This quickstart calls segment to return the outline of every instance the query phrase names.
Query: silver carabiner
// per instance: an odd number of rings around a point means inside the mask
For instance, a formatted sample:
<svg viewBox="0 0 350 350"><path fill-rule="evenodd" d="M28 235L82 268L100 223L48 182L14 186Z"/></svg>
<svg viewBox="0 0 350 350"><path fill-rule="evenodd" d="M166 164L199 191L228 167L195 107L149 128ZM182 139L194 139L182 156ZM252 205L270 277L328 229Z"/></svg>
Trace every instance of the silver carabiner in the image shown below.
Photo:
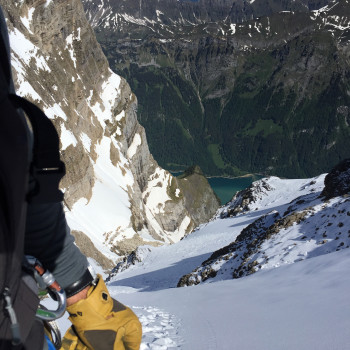
<svg viewBox="0 0 350 350"><path fill-rule="evenodd" d="M58 303L58 306L56 310L48 310L39 306L39 307L35 315L39 318L46 321L51 321L60 318L65 313L66 305L66 294L64 290L58 283L55 279L51 272L45 270L41 263L35 258L30 256L30 257L26 256L29 263L37 273L35 275L36 279L41 278L38 282L39 285L44 285L47 290L53 295Z"/></svg>

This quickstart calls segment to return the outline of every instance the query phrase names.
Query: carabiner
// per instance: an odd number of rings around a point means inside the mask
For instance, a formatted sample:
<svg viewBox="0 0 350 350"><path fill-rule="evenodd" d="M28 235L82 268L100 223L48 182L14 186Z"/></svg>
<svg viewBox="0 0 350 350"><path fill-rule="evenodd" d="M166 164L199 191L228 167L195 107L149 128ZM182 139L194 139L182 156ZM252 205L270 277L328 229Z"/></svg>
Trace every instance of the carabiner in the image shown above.
<svg viewBox="0 0 350 350"><path fill-rule="evenodd" d="M36 316L41 319L47 321L51 321L61 317L64 313L66 308L66 293L61 287L55 279L51 272L45 270L41 263L35 258L27 255L27 259L30 264L37 273L35 278L40 278L39 284L44 284L47 290L54 295L57 302L58 302L58 306L56 310L47 310L43 308L40 308L40 303L38 309L36 313Z"/></svg>

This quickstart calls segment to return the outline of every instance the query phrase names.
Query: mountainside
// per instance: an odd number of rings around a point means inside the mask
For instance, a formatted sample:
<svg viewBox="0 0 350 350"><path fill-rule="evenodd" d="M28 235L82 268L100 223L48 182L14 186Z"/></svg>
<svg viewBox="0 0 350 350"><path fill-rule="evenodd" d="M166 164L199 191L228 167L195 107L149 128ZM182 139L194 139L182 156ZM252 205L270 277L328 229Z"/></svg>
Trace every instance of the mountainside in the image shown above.
<svg viewBox="0 0 350 350"><path fill-rule="evenodd" d="M350 160L346 160L325 177L321 176L299 186L294 180L281 180L273 177L261 180L252 185L248 191L250 195L250 200L244 204L247 191L243 191L237 194L229 204L221 210L220 217L224 219L233 216L246 215L253 211L260 211L261 216L243 229L232 243L216 251L195 270L180 279L178 286L190 285L200 283L208 279L217 279L238 278L252 274L260 270L275 268L285 264L290 264L344 249L350 247L350 200L349 196L350 188ZM291 186L299 196L289 202L282 204L282 197L288 198ZM299 194L295 187L299 187Z"/></svg>
<svg viewBox="0 0 350 350"><path fill-rule="evenodd" d="M121 24L123 21L146 25L153 24L162 24L163 26L180 25L189 25L223 21L235 23L245 21L255 17L263 16L282 11L308 12L312 10L316 10L327 4L329 0L289 0L279 1L267 0L263 1L259 0L248 1L240 0L188 0L176 1L172 0L150 1L145 2L137 0L126 1L112 0L83 0L84 6L95 28L104 24Z"/></svg>
<svg viewBox="0 0 350 350"><path fill-rule="evenodd" d="M190 285L195 285L206 281L210 282L243 277L256 273L342 250L350 247L350 159L342 162L328 174L309 179L290 180L271 177L258 180L245 190L238 192L231 201L220 209L210 222L202 225L190 235L183 239L174 246L164 248L140 247L121 263L117 267L113 275L117 280L126 278L133 282L132 286L136 288L148 288L144 283L151 283L157 290L166 285L170 287ZM149 273L148 268L159 270L157 266L152 267L152 261L160 261L167 256L167 267L176 266L176 274L163 269L159 275ZM144 272L148 277L140 278ZM192 272L188 270L194 267Z"/></svg>
<svg viewBox="0 0 350 350"><path fill-rule="evenodd" d="M189 193L179 180L158 166L149 151L145 132L136 119L137 100L126 81L111 71L105 57L85 16L81 2L77 0L67 1L60 0L10 1L0 0L7 20L12 51L12 66L17 93L39 105L52 120L60 136L61 155L66 164L67 174L60 184L65 193L65 206L68 222L84 251L105 266L113 266L118 256L126 254L142 244L158 245L176 242L201 222L205 222L217 210L218 202L207 181L202 183L201 192ZM194 196L207 207L207 211L189 212L186 202Z"/></svg>
<svg viewBox="0 0 350 350"><path fill-rule="evenodd" d="M249 171L288 177L310 177L326 171L348 155L349 143L349 72L350 6L347 0L331 2L271 1L198 1L126 2L83 0L85 10L113 69L126 78L139 100L138 120L146 128L152 153L162 166L169 169L182 169L192 164L199 164L206 174L222 174L239 175Z"/></svg>
<svg viewBox="0 0 350 350"><path fill-rule="evenodd" d="M237 194L231 203L221 208L213 219L174 245L154 248L149 246L140 247L115 269L108 282L109 291L120 300L132 306L139 316L144 328L142 349L206 349L229 350L233 348L270 350L319 349L346 349L350 339L348 329L350 325L348 295L350 277L348 273L350 254L350 163L348 159L328 173L313 178L290 180L271 177L257 181L248 189ZM175 288L179 285L191 285L185 288Z"/></svg>

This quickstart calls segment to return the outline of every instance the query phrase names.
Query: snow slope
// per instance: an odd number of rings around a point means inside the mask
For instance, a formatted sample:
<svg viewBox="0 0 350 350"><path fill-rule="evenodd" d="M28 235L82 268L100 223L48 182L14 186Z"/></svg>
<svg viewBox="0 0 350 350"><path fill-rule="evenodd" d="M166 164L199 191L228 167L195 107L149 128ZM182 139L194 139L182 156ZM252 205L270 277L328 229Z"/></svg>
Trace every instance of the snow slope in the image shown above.
<svg viewBox="0 0 350 350"><path fill-rule="evenodd" d="M160 341L156 326L147 329L141 349L171 349L175 347L165 345L171 340L175 343L180 338L180 349L196 350L209 349L227 350L240 349L278 350L347 349L350 341L350 305L348 297L350 285L349 267L350 259L350 250L345 250L303 262L268 271L236 280L231 280L185 288L169 289L152 292L121 294L117 287L111 288L112 293L125 303L136 307L135 312L144 316L143 311L153 307L176 317L179 321L176 337L170 332L162 337L165 346L158 346ZM155 334L152 343L149 332Z"/></svg>
<svg viewBox="0 0 350 350"><path fill-rule="evenodd" d="M129 287L115 286L112 282L109 287L111 294L122 302L131 306L143 324L143 341L140 349L165 350L177 349L190 350L203 350L207 349L228 350L238 349L243 350L296 350L346 350L350 341L350 306L348 295L350 288L350 249L325 255L296 264L285 266L278 269L268 270L248 277L183 288L165 288L157 291L141 292ZM70 325L66 319L60 319L59 324L63 332ZM126 280L123 284L128 285Z"/></svg>
<svg viewBox="0 0 350 350"><path fill-rule="evenodd" d="M290 206L291 200L295 204L301 196L317 196L323 188L324 175L314 179L302 180L283 180L276 178L269 178L270 190L260 194L250 205L252 210L234 217L220 219L220 213L210 222L174 245L158 247L143 247L139 252L139 261L112 277L108 285L111 295L134 309L142 321L144 334L141 349L178 349L191 350L216 349L220 350L229 349L289 350L300 349L347 349L350 342L350 304L348 297L350 286L350 250L331 248L330 253L324 249L317 249L305 259L296 259L286 262L277 252L279 245L282 251L291 235L280 235L280 242L262 249L272 255L274 263L247 277L225 280L209 279L204 283L191 287L175 288L180 277L196 268L216 250L232 242L242 230L262 215L272 211L285 212ZM323 208L328 214L338 213L333 204L338 201L350 212L350 202L341 197L337 197ZM305 235L299 229L315 230L312 224L290 226L287 231L293 235ZM62 329L68 328L68 324L65 320L61 321ZM304 250L304 242L294 249ZM348 231L350 226L348 222L344 226ZM330 237L335 229L329 228Z"/></svg>

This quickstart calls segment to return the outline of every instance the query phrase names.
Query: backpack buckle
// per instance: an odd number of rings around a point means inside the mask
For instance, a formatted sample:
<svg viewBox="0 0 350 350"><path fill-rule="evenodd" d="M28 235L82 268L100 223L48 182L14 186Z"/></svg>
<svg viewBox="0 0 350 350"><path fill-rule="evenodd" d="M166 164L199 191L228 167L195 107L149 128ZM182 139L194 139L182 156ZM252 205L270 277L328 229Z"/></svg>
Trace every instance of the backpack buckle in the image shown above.
<svg viewBox="0 0 350 350"><path fill-rule="evenodd" d="M46 203L51 202L59 202L63 201L64 194L59 188L59 183L65 174L65 164L60 160L58 167L50 167L38 168L32 162L31 169L31 173L34 178L35 182L35 186L33 190L28 194L27 198L28 202L38 204Z"/></svg>

